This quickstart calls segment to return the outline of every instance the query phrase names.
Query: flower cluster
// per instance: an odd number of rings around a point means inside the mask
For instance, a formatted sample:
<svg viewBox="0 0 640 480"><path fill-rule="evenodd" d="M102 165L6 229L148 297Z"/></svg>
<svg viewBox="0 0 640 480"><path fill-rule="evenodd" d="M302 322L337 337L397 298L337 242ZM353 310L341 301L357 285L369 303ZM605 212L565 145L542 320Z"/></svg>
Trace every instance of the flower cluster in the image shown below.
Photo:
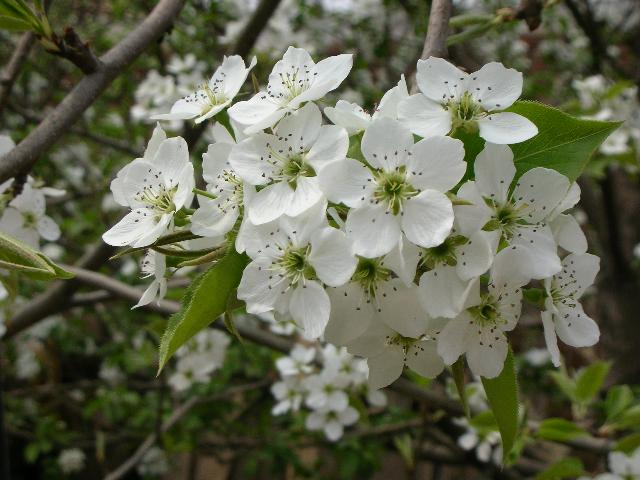
<svg viewBox="0 0 640 480"><path fill-rule="evenodd" d="M223 365L226 354L226 349L230 341L229 336L222 332L210 329L204 329L176 352L177 361L174 372L168 377L168 383L174 391L179 392L187 390L194 384L208 382L211 378L212 374Z"/></svg>
<svg viewBox="0 0 640 480"><path fill-rule="evenodd" d="M313 347L307 347L301 344L296 344L288 356L280 357L276 363L281 379L273 385L271 391L277 401L271 412L275 415L281 415L290 412L298 412L303 405L310 410L306 418L305 427L312 431L323 431L327 439L335 441L342 437L345 427L355 424L361 415L352 405L351 399L364 395L371 406L386 406L386 398L382 392L369 390L366 385L367 379L367 364L362 359L358 359L349 354L344 347L338 348L330 344L325 345L320 353Z"/></svg>
<svg viewBox="0 0 640 480"><path fill-rule="evenodd" d="M597 475L592 480L631 480L640 478L640 447L632 453L628 455L622 452L616 451L609 453L608 460L610 472ZM579 480L587 480L591 477L580 477Z"/></svg>
<svg viewBox="0 0 640 480"><path fill-rule="evenodd" d="M116 201L132 211L103 236L110 245L150 246L165 234L189 230L214 245L232 245L250 258L236 292L249 313L295 323L309 339L321 338L367 360L369 387L376 389L390 384L401 375L405 366L430 379L464 355L473 374L491 378L500 374L508 351L507 333L518 325L526 286L533 280L545 288L537 289L547 345L556 366L561 362L556 338L573 347L591 346L598 340L599 328L584 312L579 300L598 272L599 258L587 253L586 237L570 211L581 197L578 185L553 169L535 167L518 176L510 144L526 141L537 134L537 127L526 117L506 110L522 95L522 74L493 62L469 74L438 57L418 61L416 80L420 92L410 96L404 78L384 95L373 113L345 100L323 110L332 124L325 123L318 101L344 81L352 67L352 55L339 55L315 62L304 49L290 47L270 73L267 86L249 99L231 104L252 66L233 56L225 59L208 84L175 104L164 118L193 118L198 122L218 113L220 122L211 129L214 140L203 156L204 189L197 189L185 140L169 137L157 126L144 155L124 168L111 185ZM465 158L465 145L454 136L460 131L479 136L485 146L475 159ZM283 380L278 411L300 405L303 395L289 399L287 381ZM164 292L155 256L156 282L146 300ZM308 420L315 429L327 423L317 410ZM332 424L330 438L338 434L337 424ZM195 193L199 207L190 208ZM342 423L355 419L350 412Z"/></svg>
<svg viewBox="0 0 640 480"><path fill-rule="evenodd" d="M11 178L0 185L0 230L34 248L39 250L41 238L51 242L57 241L60 236L60 229L53 219L46 214L46 197L59 197L64 195L66 191L44 186L29 175L26 181L20 188L19 193L15 194L15 179ZM16 146L10 137L0 135L0 157Z"/></svg>

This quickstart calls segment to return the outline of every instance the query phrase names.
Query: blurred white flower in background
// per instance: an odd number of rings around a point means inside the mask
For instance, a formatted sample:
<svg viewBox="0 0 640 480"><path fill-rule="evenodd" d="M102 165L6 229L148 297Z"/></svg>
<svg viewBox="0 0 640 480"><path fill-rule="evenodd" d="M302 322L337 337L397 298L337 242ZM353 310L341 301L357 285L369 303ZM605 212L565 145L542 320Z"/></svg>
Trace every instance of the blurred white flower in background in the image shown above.
<svg viewBox="0 0 640 480"><path fill-rule="evenodd" d="M58 458L58 464L63 473L68 474L76 473L84 469L86 457L83 451L77 448L72 448L70 449L66 449L61 452Z"/></svg>

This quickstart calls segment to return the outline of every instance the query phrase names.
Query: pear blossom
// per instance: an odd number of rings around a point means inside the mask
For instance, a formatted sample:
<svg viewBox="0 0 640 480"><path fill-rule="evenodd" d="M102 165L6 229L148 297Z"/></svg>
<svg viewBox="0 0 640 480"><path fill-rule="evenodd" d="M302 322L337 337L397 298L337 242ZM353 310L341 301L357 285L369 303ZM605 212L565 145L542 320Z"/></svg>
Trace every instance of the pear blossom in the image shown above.
<svg viewBox="0 0 640 480"><path fill-rule="evenodd" d="M174 216L183 207L188 207L192 200L195 183L193 166L189 160L187 142L181 137L162 139L163 134L156 130L145 153L145 157L135 160L124 168L112 183L111 188L117 203L132 208L127 215L103 235L103 240L110 245L119 246L130 245L136 247L148 246L173 227Z"/></svg>
<svg viewBox="0 0 640 480"><path fill-rule="evenodd" d="M282 380L275 383L271 386L271 391L277 401L276 405L272 409L272 414L275 416L281 415L291 411L296 413L300 408L304 399L305 390L302 385L302 381L298 378L294 376L286 376Z"/></svg>
<svg viewBox="0 0 640 480"><path fill-rule="evenodd" d="M312 431L323 431L327 439L333 442L339 440L342 436L344 432L344 427L352 425L357 422L359 415L358 411L350 405L340 410L328 408L319 409L312 412L307 416L305 423L306 428Z"/></svg>
<svg viewBox="0 0 640 480"><path fill-rule="evenodd" d="M586 253L588 245L586 237L577 219L573 215L566 213L562 213L572 208L579 202L581 192L578 184L574 182L569 189L565 197L551 213L547 220L557 245L570 252L579 254Z"/></svg>
<svg viewBox="0 0 640 480"><path fill-rule="evenodd" d="M346 158L349 143L346 131L338 126L321 126L321 112L315 104L309 103L297 112L282 120L274 134L260 133L246 139L233 148L229 156L229 162L239 177L247 183L258 187L259 191L253 195L247 205L249 218L253 224L262 224L273 220L284 214L293 217L301 214L323 199L323 195L318 183L318 171L329 163Z"/></svg>
<svg viewBox="0 0 640 480"><path fill-rule="evenodd" d="M385 116L371 122L365 131L361 144L362 153L370 166L353 159L332 162L319 172L320 185L329 200L350 207L346 222L347 235L354 241L354 252L364 257L374 258L390 252L398 243L404 234L409 241L421 247L435 247L444 241L452 229L454 217L451 201L445 193L456 185L463 176L466 169L463 144L459 140L446 137L435 137L422 140L414 145L412 133L397 121Z"/></svg>
<svg viewBox="0 0 640 480"><path fill-rule="evenodd" d="M616 451L609 453L608 461L609 465L610 473L601 474L596 476L594 480L627 480L640 478L640 449L636 449L630 456L625 453Z"/></svg>
<svg viewBox="0 0 640 480"><path fill-rule="evenodd" d="M554 170L537 167L526 172L510 187L516 172L511 149L504 145L487 144L484 149L477 157L474 165L475 181L469 181L462 185L457 193L458 197L472 204L455 206L456 219L462 235L475 232L481 229L491 233L493 250L498 251L494 261L498 271L509 279L523 284L532 279L543 279L557 273L561 267L552 230L547 222L553 211L556 216L558 206L562 204L571 188L569 180L563 175Z"/></svg>
<svg viewBox="0 0 640 480"><path fill-rule="evenodd" d="M422 264L431 269L422 275L419 281L419 297L425 310L433 317L453 318L461 312L473 287L479 276L488 271L493 261L493 254L488 232L479 231L472 234L467 238L454 232L439 246L422 250Z"/></svg>
<svg viewBox="0 0 640 480"><path fill-rule="evenodd" d="M391 384L401 375L405 365L420 375L430 378L434 378L443 370L444 366L442 359L438 353L435 339L441 323L434 321L430 324L424 325L422 332L411 337L401 334L382 322L378 321L373 323L363 335L349 344L347 348L349 352L366 358L369 371L368 384L371 389L378 389Z"/></svg>
<svg viewBox="0 0 640 480"><path fill-rule="evenodd" d="M413 332L416 328L420 329L427 319L418 301L416 288L413 283L419 259L419 252L417 247L404 239L389 254L374 259L360 258L358 264L350 282L340 287L327 289L332 305L330 318L324 333L324 339L336 345L343 346L362 335L369 327L374 318L405 331Z"/></svg>
<svg viewBox="0 0 640 480"><path fill-rule="evenodd" d="M586 253L581 255L575 254L570 254L562 260L562 270L550 278L543 280L546 293L545 310L541 313L546 343L554 365L560 367L560 354L557 344L557 336L565 343L574 347L585 347L594 345L599 340L599 327L590 317L586 315L579 301L587 288L592 285L599 268L599 257Z"/></svg>
<svg viewBox="0 0 640 480"><path fill-rule="evenodd" d="M399 117L413 133L422 137L445 135L460 128L468 130L479 130L479 135L489 142L500 144L510 144L522 142L536 135L538 131L536 125L526 118L515 113L501 111L511 106L521 96L523 81L522 74L513 69L505 68L501 63L493 62L486 64L479 71L469 74L464 72L445 60L437 57L431 57L425 60L419 60L417 66L416 81L421 93L413 95L399 102Z"/></svg>
<svg viewBox="0 0 640 480"><path fill-rule="evenodd" d="M508 351L508 345L505 333L515 328L520 315L522 304L522 291L519 284L500 283L502 284L489 283L487 291L480 295L480 282L474 282L474 292L468 296L466 309L457 316L447 322L437 339L437 350L446 365L452 365L462 354L466 354L467 363L474 374L489 378L493 378L499 375L502 370Z"/></svg>
<svg viewBox="0 0 640 480"><path fill-rule="evenodd" d="M171 109L170 113L153 115L151 118L155 120L182 120L195 119L196 124L214 116L228 106L239 92L249 73L256 63L255 56L247 68L241 56L234 55L229 57L224 57L223 61L211 78L208 83L204 83L197 91L175 102Z"/></svg>
<svg viewBox="0 0 640 480"><path fill-rule="evenodd" d="M482 432L472 426L466 418L454 419L454 423L466 429L466 432L461 435L457 441L458 445L465 451L475 450L476 457L480 462L487 463L491 461L497 465L501 465L502 450L500 432L493 430Z"/></svg>
<svg viewBox="0 0 640 480"><path fill-rule="evenodd" d="M292 349L288 356L282 357L276 361L276 365L279 371L282 376L293 376L301 374L308 374L313 370L311 364L316 356L316 350L313 348L308 348L300 344L296 344Z"/></svg>
<svg viewBox="0 0 640 480"><path fill-rule="evenodd" d="M56 241L60 236L60 229L53 219L45 214L46 206L45 193L40 189L32 187L32 183L28 182L23 185L22 192L11 200L0 218L0 230L22 241L35 249L39 249L40 238L50 241Z"/></svg>
<svg viewBox="0 0 640 480"><path fill-rule="evenodd" d="M217 123L213 134L221 140L209 145L207 152L203 156L203 177L207 185L207 191L211 196L198 195L198 201L200 206L191 217L191 231L196 234L207 237L223 236L234 227L243 209L243 205L248 203L252 190L251 186L245 189L243 181L232 168L229 162L229 156L235 142L229 131Z"/></svg>
<svg viewBox="0 0 640 480"><path fill-rule="evenodd" d="M57 461L60 468L64 474L70 474L82 471L85 465L86 457L83 451L77 448L64 449L59 455Z"/></svg>
<svg viewBox="0 0 640 480"><path fill-rule="evenodd" d="M352 67L353 60L351 54L343 54L327 58L315 64L308 52L303 49L290 46L281 60L276 63L269 77L267 89L258 93L248 101L238 102L229 109L229 116L240 124L249 126L245 129L245 134L252 134L273 126L287 114L296 110L307 102L312 102L321 98L339 86L349 73Z"/></svg>
<svg viewBox="0 0 640 480"><path fill-rule="evenodd" d="M166 474L169 469L169 464L166 452L159 447L155 446L152 447L144 454L136 468L137 473L142 477L149 476L153 476L157 477Z"/></svg>
<svg viewBox="0 0 640 480"><path fill-rule="evenodd" d="M357 134L365 130L372 120L381 117L389 117L394 119L398 119L398 105L402 99L407 98L409 95L404 75L401 75L401 78L397 85L386 92L383 96L374 112L370 114L357 104L343 100L338 100L335 107L326 107L323 112L334 124L345 128L350 136Z"/></svg>
<svg viewBox="0 0 640 480"><path fill-rule="evenodd" d="M244 270L238 289L238 298L245 301L249 313L258 314L273 310L290 315L309 337L315 338L321 335L329 319L330 311L330 300L323 285L339 286L347 282L355 270L357 261L352 251L350 242L342 231L328 226L325 214L326 204L320 204L303 215L293 218L285 216L274 222L249 228L254 233L242 233L247 239L247 253L254 259Z"/></svg>
<svg viewBox="0 0 640 480"><path fill-rule="evenodd" d="M304 384L307 391L306 404L310 409L322 409L327 408L338 411L345 409L349 403L349 399L345 389L349 386L350 381L349 377L332 369L325 369L321 373L307 377Z"/></svg>
<svg viewBox="0 0 640 480"><path fill-rule="evenodd" d="M153 250L148 250L141 264L141 269L143 274L143 278L154 277L154 278L141 297L139 301L133 308L147 305L155 300L159 300L164 298L167 290L166 269L166 257L162 254Z"/></svg>

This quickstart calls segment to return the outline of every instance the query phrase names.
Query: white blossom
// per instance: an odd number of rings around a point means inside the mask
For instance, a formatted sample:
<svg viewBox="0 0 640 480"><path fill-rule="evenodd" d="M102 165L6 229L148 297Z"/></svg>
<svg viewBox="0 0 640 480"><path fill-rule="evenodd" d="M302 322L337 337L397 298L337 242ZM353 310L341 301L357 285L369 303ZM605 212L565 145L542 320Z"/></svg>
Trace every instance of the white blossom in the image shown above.
<svg viewBox="0 0 640 480"><path fill-rule="evenodd" d="M229 162L239 177L249 184L259 187L259 191L254 195L246 205L251 223L262 224L273 220L284 214L294 217L301 214L322 200L323 196L318 183L318 173L326 164L346 158L349 143L346 131L340 127L332 125L322 126L320 109L310 102L297 112L282 120L278 126L274 134L260 133L246 139L233 148L229 157Z"/></svg>
<svg viewBox="0 0 640 480"><path fill-rule="evenodd" d="M237 103L229 109L229 115L240 124L250 126L245 129L245 133L250 134L273 126L288 113L295 111L306 102L312 102L321 98L327 93L338 87L350 72L353 60L351 54L343 54L327 58L316 64L306 50L298 48L289 47L281 60L276 63L270 75L266 91L261 91L249 100Z"/></svg>
<svg viewBox="0 0 640 480"><path fill-rule="evenodd" d="M449 234L453 225L454 215L451 202L445 193L457 184L465 173L464 152L462 141L445 137L435 137L422 140L414 145L412 133L397 121L385 116L372 121L365 131L361 145L362 152L369 166L352 159L333 162L320 171L320 184L328 199L337 203L342 203L350 207L346 223L347 233L354 243L354 251L361 256L372 258L389 253L398 243L404 234L414 244L427 248L439 245Z"/></svg>
<svg viewBox="0 0 640 480"><path fill-rule="evenodd" d="M300 344L296 344L293 348L288 356L282 357L276 361L276 365L279 371L282 376L293 376L301 374L308 374L313 370L311 365L316 355L316 350L313 348L307 348Z"/></svg>
<svg viewBox="0 0 640 480"><path fill-rule="evenodd" d="M71 448L61 451L58 457L58 464L63 473L70 474L78 472L84 469L86 458L86 456L83 451L77 448Z"/></svg>
<svg viewBox="0 0 640 480"><path fill-rule="evenodd" d="M590 317L586 315L579 300L589 286L593 284L596 275L599 269L600 260L597 256L586 253L581 255L571 254L562 260L562 270L551 278L545 279L544 284L546 292L545 310L541 313L547 347L550 353L554 366L560 366L560 354L557 344L557 336L566 344L575 347L585 347L594 345L599 339L599 327Z"/></svg>
<svg viewBox="0 0 640 480"><path fill-rule="evenodd" d="M195 119L196 124L214 116L228 106L239 92L249 73L256 63L255 56L247 68L241 56L235 55L229 57L225 56L222 63L207 83L202 84L197 91L177 101L171 108L170 113L153 115L151 118L155 120L180 120Z"/></svg>
<svg viewBox="0 0 640 480"><path fill-rule="evenodd" d="M174 216L183 207L188 207L192 200L195 183L193 166L189 160L187 142L181 137L166 139L163 130L156 128L143 157L135 160L123 168L110 186L115 200L121 205L130 207L131 211L121 220L103 235L103 240L110 245L119 246L130 245L136 247L148 246L173 227Z"/></svg>
<svg viewBox="0 0 640 480"><path fill-rule="evenodd" d="M313 431L323 431L327 439L333 442L339 440L342 436L344 431L344 427L352 425L357 422L359 415L358 411L350 406L348 406L341 410L335 410L328 408L319 409L311 412L307 417L305 423L306 428Z"/></svg>
<svg viewBox="0 0 640 480"><path fill-rule="evenodd" d="M145 255L141 263L141 269L143 274L143 278L153 277L153 280L144 292L139 301L133 308L147 305L156 300L160 300L164 298L167 290L166 267L166 257L160 253L150 249Z"/></svg>
<svg viewBox="0 0 640 480"><path fill-rule="evenodd" d="M470 130L479 130L479 135L489 142L500 144L510 144L522 142L536 135L539 131L532 122L523 116L509 112L501 112L513 104L521 96L523 80L521 73L513 69L507 69L501 63L493 62L486 64L479 70L471 74L463 72L445 60L432 56L426 60L418 60L416 81L421 93L411 96L399 103L399 118L416 134L423 137L445 135L459 128Z"/></svg>
<svg viewBox="0 0 640 480"><path fill-rule="evenodd" d="M139 475L143 476L147 475L154 476L160 476L166 474L169 469L169 465L166 452L159 447L155 446L149 449L142 458L136 468Z"/></svg>

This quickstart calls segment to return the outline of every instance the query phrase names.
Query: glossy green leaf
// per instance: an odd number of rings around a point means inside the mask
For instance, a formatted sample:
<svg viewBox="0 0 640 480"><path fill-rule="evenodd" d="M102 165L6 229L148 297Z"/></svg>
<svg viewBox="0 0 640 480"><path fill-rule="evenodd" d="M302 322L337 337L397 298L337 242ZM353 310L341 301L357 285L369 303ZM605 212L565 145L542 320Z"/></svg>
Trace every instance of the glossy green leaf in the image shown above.
<svg viewBox="0 0 640 480"><path fill-rule="evenodd" d="M576 400L583 404L587 404L592 401L602 387L605 379L611 367L611 362L596 362L591 365L580 370L576 376L575 381L576 386L575 391Z"/></svg>
<svg viewBox="0 0 640 480"><path fill-rule="evenodd" d="M183 297L181 310L170 318L166 329L161 340L159 352L159 372L175 352L180 347L200 331L210 324L226 311L229 296L238 287L244 268L248 264L248 259L245 255L241 255L232 250L230 253L198 277L194 281Z"/></svg>
<svg viewBox="0 0 640 480"><path fill-rule="evenodd" d="M12 31L28 31L32 30L32 26L29 23L17 18L9 16L4 15L0 15L0 29Z"/></svg>
<svg viewBox="0 0 640 480"><path fill-rule="evenodd" d="M538 430L536 436L541 439L559 441L567 441L578 437L590 435L586 431L574 423L565 419L559 418L550 418L541 422Z"/></svg>
<svg viewBox="0 0 640 480"><path fill-rule="evenodd" d="M507 458L514 445L519 428L518 417L519 408L518 403L518 387L513 355L510 348L502 371L498 377L490 379L482 378L482 382L492 411L498 425L502 440L503 450L503 460Z"/></svg>
<svg viewBox="0 0 640 480"><path fill-rule="evenodd" d="M16 239L0 232L0 269L3 269L17 272L26 277L38 280L69 279L75 275L54 264L48 257Z"/></svg>
<svg viewBox="0 0 640 480"><path fill-rule="evenodd" d="M511 145L517 169L517 177L533 167L546 167L556 170L565 175L573 182L578 178L586 166L594 152L614 130L620 126L621 122L612 122L580 119L569 115L555 108L536 102L518 101L508 111L520 114L533 122L539 129L538 135L524 142Z"/></svg>
<svg viewBox="0 0 640 480"><path fill-rule="evenodd" d="M627 454L630 454L636 451L640 446L640 432L634 433L624 437L618 441L615 445L614 450L623 452Z"/></svg>
<svg viewBox="0 0 640 480"><path fill-rule="evenodd" d="M572 457L567 457L556 462L537 475L534 480L560 480L568 478L575 478L585 474L584 465L578 458Z"/></svg>

